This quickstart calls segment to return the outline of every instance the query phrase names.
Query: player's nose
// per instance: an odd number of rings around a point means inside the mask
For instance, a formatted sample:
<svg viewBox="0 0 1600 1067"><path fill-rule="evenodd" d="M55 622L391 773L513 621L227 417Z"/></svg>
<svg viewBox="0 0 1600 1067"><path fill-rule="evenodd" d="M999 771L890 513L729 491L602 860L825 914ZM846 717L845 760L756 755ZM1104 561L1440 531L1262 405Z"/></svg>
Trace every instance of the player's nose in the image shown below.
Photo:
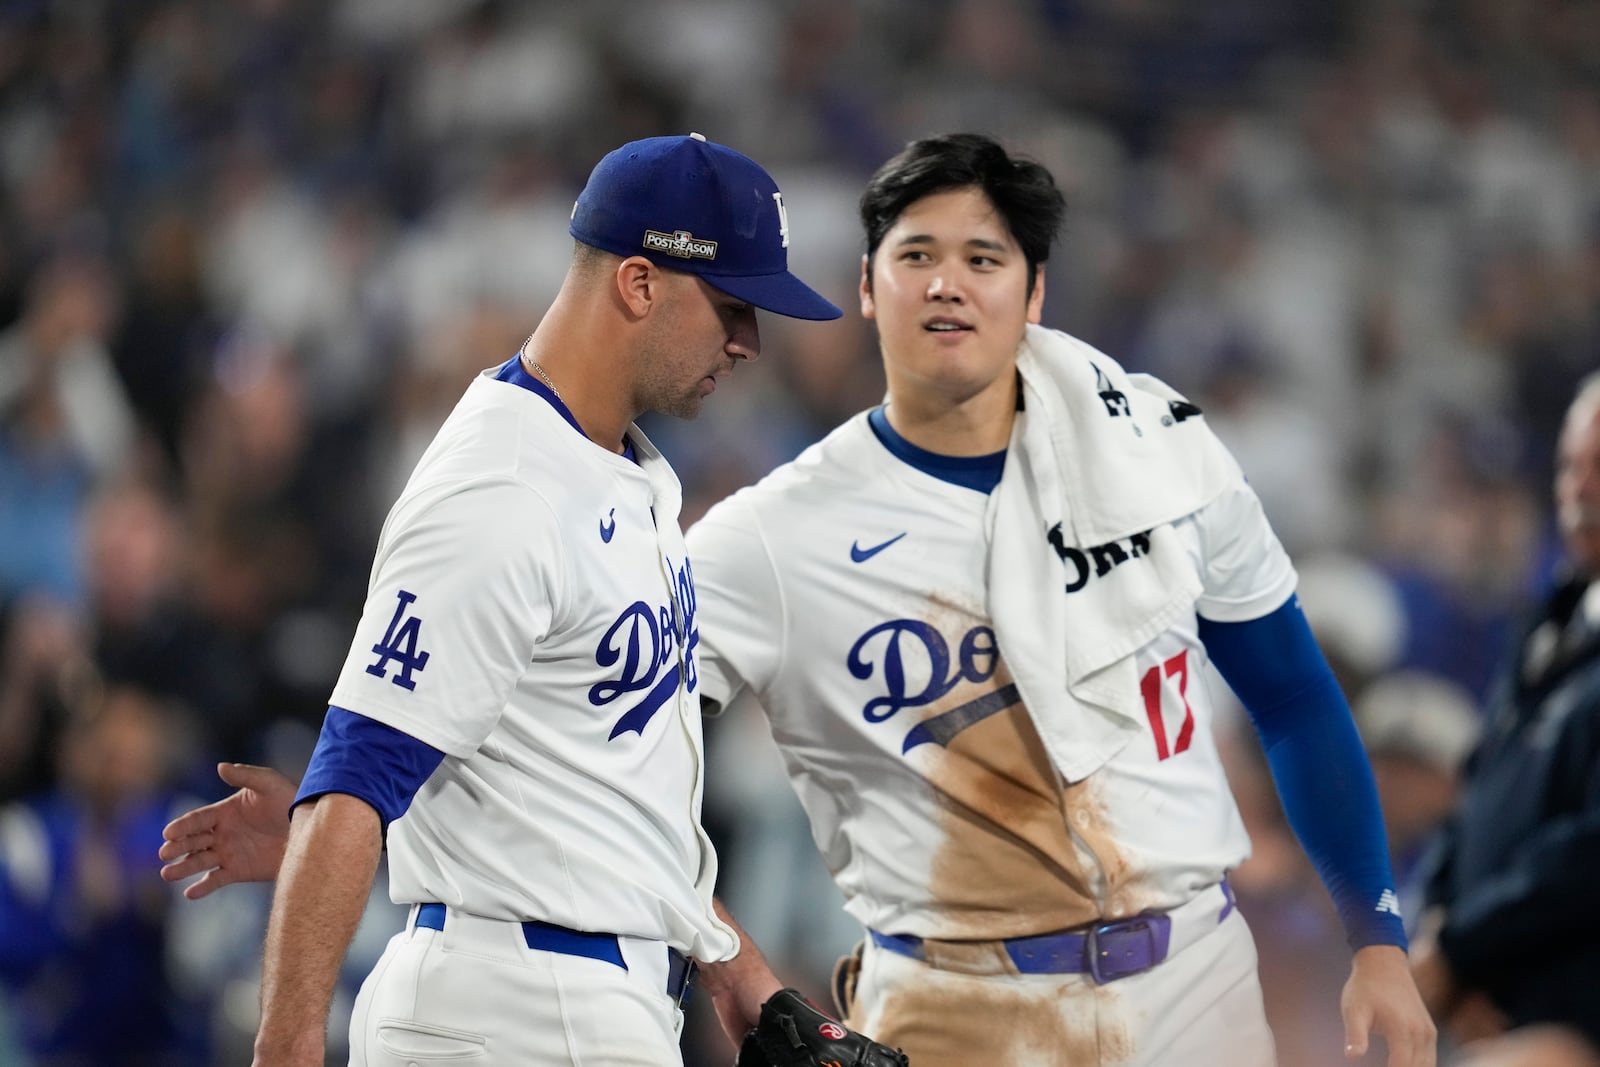
<svg viewBox="0 0 1600 1067"><path fill-rule="evenodd" d="M960 303L964 300L964 295L958 281L944 271L938 271L930 278L927 291L927 299L947 302Z"/></svg>

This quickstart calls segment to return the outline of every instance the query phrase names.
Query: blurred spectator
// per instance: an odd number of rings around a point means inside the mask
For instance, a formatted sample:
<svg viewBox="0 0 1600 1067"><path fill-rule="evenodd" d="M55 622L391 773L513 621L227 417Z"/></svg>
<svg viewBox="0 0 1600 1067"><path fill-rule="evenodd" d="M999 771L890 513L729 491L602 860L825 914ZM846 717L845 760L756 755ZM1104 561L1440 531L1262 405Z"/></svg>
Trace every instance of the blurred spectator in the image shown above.
<svg viewBox="0 0 1600 1067"><path fill-rule="evenodd" d="M230 754L251 752L262 724L259 702L265 695L249 651L227 640L228 632L200 614L203 601L197 594L200 561L190 530L168 493L139 482L115 482L99 491L85 510L83 535L90 631L86 636L95 664L109 682L129 684L174 705L193 718L197 732L195 740L205 751Z"/></svg>
<svg viewBox="0 0 1600 1067"><path fill-rule="evenodd" d="M147 218L140 220L134 236L122 317L111 341L111 354L130 403L161 447L167 464L175 467L186 421L220 328L218 315L207 301L201 281L199 220L181 205L168 203L157 206Z"/></svg>
<svg viewBox="0 0 1600 1067"><path fill-rule="evenodd" d="M8 800L46 788L56 781L51 758L73 694L92 670L78 616L47 597L27 596L0 607L0 799Z"/></svg>
<svg viewBox="0 0 1600 1067"><path fill-rule="evenodd" d="M1421 856L1456 805L1462 767L1479 734L1479 716L1470 695L1458 684L1423 672L1399 671L1378 677L1354 696L1354 714L1372 764L1380 797L1403 916L1414 917L1421 912L1421 888L1416 877Z"/></svg>
<svg viewBox="0 0 1600 1067"><path fill-rule="evenodd" d="M104 343L113 312L112 282L99 262L74 256L51 262L32 279L22 320L0 335L0 600L25 591L43 591L71 604L82 596L81 576L75 553L78 514L96 478L122 466L135 440L135 424Z"/></svg>
<svg viewBox="0 0 1600 1067"><path fill-rule="evenodd" d="M1400 597L1406 616L1406 640L1395 666L1421 669L1461 683L1479 702L1486 697L1494 668L1511 633L1515 612L1526 596L1538 556L1539 504L1528 482L1525 444L1520 430L1499 417L1438 417L1402 480L1385 490L1378 503L1372 553L1377 556Z"/></svg>
<svg viewBox="0 0 1600 1067"><path fill-rule="evenodd" d="M1592 888L1600 872L1600 373L1585 379L1567 414L1558 448L1555 497L1568 560L1563 580L1519 634L1492 698L1486 734L1469 767L1464 797L1433 862L1422 934L1413 945L1413 965L1419 987L1445 1033L1459 1043L1488 1039L1536 1023L1564 1024L1588 1039L1591 1055L1600 1055L1600 938L1594 933Z"/></svg>
<svg viewBox="0 0 1600 1067"><path fill-rule="evenodd" d="M1295 562L1300 577L1297 593L1309 623L1345 694L1353 701L1370 681L1396 664L1405 645L1407 620L1398 592L1379 566L1346 551L1316 553Z"/></svg>
<svg viewBox="0 0 1600 1067"><path fill-rule="evenodd" d="M0 980L15 999L20 1040L37 1065L102 1064L203 1067L208 1061L203 1042L206 1026L203 1005L180 1002L173 993L165 969L165 916L173 895L160 878L153 850L173 809L165 788L170 762L179 756L182 730L159 705L137 690L113 687L87 697L60 738L58 787L5 807L0 822Z"/></svg>

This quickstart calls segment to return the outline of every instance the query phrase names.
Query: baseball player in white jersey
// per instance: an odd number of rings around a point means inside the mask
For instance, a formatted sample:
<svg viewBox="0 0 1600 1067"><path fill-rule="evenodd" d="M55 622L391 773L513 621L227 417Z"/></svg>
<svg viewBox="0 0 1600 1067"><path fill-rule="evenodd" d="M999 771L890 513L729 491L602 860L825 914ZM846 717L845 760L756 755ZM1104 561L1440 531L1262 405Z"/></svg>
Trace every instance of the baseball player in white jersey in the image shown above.
<svg viewBox="0 0 1600 1067"><path fill-rule="evenodd" d="M1045 261L1063 210L1049 173L978 135L916 141L877 173L861 201L867 236L860 304L879 332L890 396L766 479L717 506L689 532L701 624L700 689L707 705L761 704L825 858L868 937L835 982L849 1024L910 1052L914 1064L1271 1064L1250 932L1233 906L1225 876L1249 851L1211 736L1212 702L1201 679L1209 660L1239 693L1267 749L1286 809L1335 899L1355 954L1342 1004L1351 1054L1364 1054L1372 1030L1386 1036L1391 1067L1432 1064L1433 1030L1410 978L1375 791L1348 709L1293 599L1295 574L1246 482L1193 405L1081 343L1038 327ZM265 876L253 853L270 850L271 825L249 827L246 789L199 821L225 819L231 852L176 868L225 880Z"/></svg>
<svg viewBox="0 0 1600 1067"><path fill-rule="evenodd" d="M1045 259L1062 209L1049 174L980 136L917 141L878 172L861 201L867 240L860 294L863 314L877 323L889 386L886 406L851 419L792 463L713 508L688 534L702 604L704 699L763 706L824 858L868 937L835 982L849 1024L906 1050L919 1067L970 1063L1264 1066L1273 1062L1251 937L1225 881L1250 848L1212 740L1213 703L1201 675L1212 660L1240 693L1268 749L1286 808L1339 904L1356 958L1344 1002L1350 1053L1364 1052L1373 1027L1387 1035L1390 1065L1433 1063L1433 1032L1410 978L1372 778L1345 704L1293 598L1296 574L1242 475L1191 403L1076 340L1038 327Z"/></svg>
<svg viewBox="0 0 1600 1067"><path fill-rule="evenodd" d="M712 902L717 860L700 823L702 780L697 597L678 522L680 483L632 419L645 409L690 418L734 364L759 354L755 307L808 319L836 318L840 311L787 272L783 200L771 178L749 158L695 135L634 141L602 159L576 203L570 227L578 246L562 290L521 352L475 379L418 464L380 533L366 604L299 794L268 929L255 1064L321 1064L330 989L386 844L392 897L411 913L362 987L351 1024L351 1063L371 1067L428 1062L655 1065L678 1062L679 1005L693 957L707 964L707 983L731 1035L740 1036L780 984Z"/></svg>

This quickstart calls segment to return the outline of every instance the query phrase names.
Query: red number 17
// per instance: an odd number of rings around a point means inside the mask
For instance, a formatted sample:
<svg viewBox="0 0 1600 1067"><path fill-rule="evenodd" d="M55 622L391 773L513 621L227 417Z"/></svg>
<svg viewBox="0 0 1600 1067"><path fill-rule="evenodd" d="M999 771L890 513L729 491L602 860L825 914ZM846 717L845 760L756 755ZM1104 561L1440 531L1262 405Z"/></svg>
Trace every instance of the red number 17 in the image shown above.
<svg viewBox="0 0 1600 1067"><path fill-rule="evenodd" d="M1159 760L1164 760L1184 751L1190 746L1194 727L1194 717L1186 695L1188 675L1187 650L1183 650L1160 665L1151 667L1141 678L1140 686L1147 714L1151 725ZM1163 675L1168 678L1176 675L1178 680L1178 693L1183 706L1184 716L1176 740L1169 749L1165 719L1163 713L1163 698L1164 694Z"/></svg>

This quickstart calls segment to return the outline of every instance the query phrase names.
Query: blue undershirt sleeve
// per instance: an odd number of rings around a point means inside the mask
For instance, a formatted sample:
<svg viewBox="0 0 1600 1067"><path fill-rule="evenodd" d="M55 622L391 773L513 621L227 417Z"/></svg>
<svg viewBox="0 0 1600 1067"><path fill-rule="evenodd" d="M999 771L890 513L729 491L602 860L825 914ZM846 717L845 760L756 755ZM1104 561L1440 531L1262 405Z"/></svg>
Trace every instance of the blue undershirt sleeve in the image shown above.
<svg viewBox="0 0 1600 1067"><path fill-rule="evenodd" d="M330 706L305 774L291 808L326 793L347 793L370 804L379 814L385 835L390 823L405 813L417 791L443 760L445 753L395 728L337 706Z"/></svg>
<svg viewBox="0 0 1600 1067"><path fill-rule="evenodd" d="M1199 635L1218 670L1242 702L1263 746L1285 814L1335 903L1352 949L1383 943L1407 948L1407 940L1398 908L1382 815L1371 767L1345 697L1317 643L1295 596L1291 596L1281 607L1266 616L1245 622L1223 623L1199 618Z"/></svg>

